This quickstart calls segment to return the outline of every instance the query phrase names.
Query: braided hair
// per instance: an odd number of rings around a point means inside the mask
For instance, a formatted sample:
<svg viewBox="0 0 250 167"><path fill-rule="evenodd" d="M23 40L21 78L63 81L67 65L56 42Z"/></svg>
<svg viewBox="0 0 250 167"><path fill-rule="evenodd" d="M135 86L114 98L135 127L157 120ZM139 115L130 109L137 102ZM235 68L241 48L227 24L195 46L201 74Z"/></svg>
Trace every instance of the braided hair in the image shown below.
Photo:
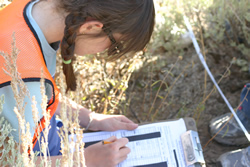
<svg viewBox="0 0 250 167"><path fill-rule="evenodd" d="M66 61L71 60L71 63L68 64L62 63L63 67L63 72L65 76L66 80L67 87L66 91L71 90L76 90L76 78L74 74L74 70L72 64L75 59L74 54L75 44L75 40L77 36L77 31L81 25L82 25L85 20L84 18L81 18L77 16L77 13L71 13L66 17L65 21L65 25L66 25L64 32L64 36L61 43L61 52L62 58Z"/></svg>
<svg viewBox="0 0 250 167"><path fill-rule="evenodd" d="M112 43L108 50L108 60L114 60L129 52L136 52L144 49L144 48L149 41L153 31L155 15L153 0L61 0L57 2L59 7L69 14L65 17L65 23L64 36L62 40L61 47L61 52L62 58L66 61L71 59L71 63L67 64L63 63L63 71L66 78L67 90L76 90L76 78L74 74L74 70L72 64L75 59L74 56L75 42L79 28L88 18L92 18L99 21L104 25L103 30L108 36L112 36L112 33L118 33L122 34L122 38Z"/></svg>

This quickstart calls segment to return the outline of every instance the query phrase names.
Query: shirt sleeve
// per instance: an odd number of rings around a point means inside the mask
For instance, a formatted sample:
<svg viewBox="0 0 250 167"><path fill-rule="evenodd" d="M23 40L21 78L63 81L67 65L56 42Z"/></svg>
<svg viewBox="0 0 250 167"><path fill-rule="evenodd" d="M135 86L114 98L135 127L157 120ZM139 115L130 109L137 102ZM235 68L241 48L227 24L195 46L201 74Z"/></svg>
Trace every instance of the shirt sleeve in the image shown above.
<svg viewBox="0 0 250 167"><path fill-rule="evenodd" d="M4 97L5 100L3 106L3 110L1 114L0 113L1 118L2 116L10 123L12 127L16 131L12 131L11 135L13 135L15 141L19 143L19 125L18 120L14 111L14 107L16 106L16 101L15 101L13 92L10 85L4 87L0 89L0 95L4 94L5 98ZM35 130L35 126L38 123L34 123L33 119L32 108L32 97L35 96L37 103L36 108L37 106L38 111L39 115L38 113L39 118L42 118L42 111L41 107L42 97L40 90L40 82L26 82L30 95L30 97L26 96L24 100L25 108L25 114L24 114L26 123L27 122L29 122L30 126L30 132L32 136L33 137Z"/></svg>

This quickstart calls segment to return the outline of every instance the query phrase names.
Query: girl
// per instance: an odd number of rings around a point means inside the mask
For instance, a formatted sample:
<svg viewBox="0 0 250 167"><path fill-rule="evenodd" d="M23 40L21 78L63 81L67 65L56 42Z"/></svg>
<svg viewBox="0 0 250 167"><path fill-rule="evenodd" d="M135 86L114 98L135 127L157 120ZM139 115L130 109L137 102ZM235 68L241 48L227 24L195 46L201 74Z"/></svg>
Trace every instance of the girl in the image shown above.
<svg viewBox="0 0 250 167"><path fill-rule="evenodd" d="M76 81L72 64L74 60L74 54L79 55L94 54L106 50L110 60L116 59L129 52L134 52L142 50L149 41L153 30L155 14L153 0L56 0L37 0L29 2L29 0L15 0L0 12L0 50L6 53L11 53L11 37L14 31L15 33L17 48L20 50L17 61L17 66L22 79L26 84L30 93L30 97L35 96L38 103L37 107L42 115L40 104L42 100L40 89L41 68L43 69L45 78L46 94L50 100L47 109L51 117L50 123L49 142L49 153L53 162L56 158L60 158L60 139L57 132L55 117L60 111L60 103L59 92L53 80L56 67L56 52L60 44L63 63L63 70L66 78L67 90L76 90ZM98 143L85 149L86 166L115 166L125 159L130 150L125 146L128 141L126 138L118 139L112 137L106 140L114 142L108 145L102 145ZM80 125L91 130L100 130L111 131L122 129L132 130L139 126L124 116L112 115L93 114L88 110L81 106L79 115ZM1 116L5 117L10 123L14 129L18 129L18 121L13 110L15 103L14 96L10 86L11 78L4 73L2 69L4 66L4 59L0 56L0 95L5 94L5 102ZM36 136L40 133L39 129L33 130L36 125L33 123L30 98L26 98L25 119L31 126L31 134L34 134L33 143L33 151L40 151L39 144ZM17 131L12 134L18 143L19 133ZM44 127L42 116L39 125ZM72 110L76 108L77 104L72 103Z"/></svg>

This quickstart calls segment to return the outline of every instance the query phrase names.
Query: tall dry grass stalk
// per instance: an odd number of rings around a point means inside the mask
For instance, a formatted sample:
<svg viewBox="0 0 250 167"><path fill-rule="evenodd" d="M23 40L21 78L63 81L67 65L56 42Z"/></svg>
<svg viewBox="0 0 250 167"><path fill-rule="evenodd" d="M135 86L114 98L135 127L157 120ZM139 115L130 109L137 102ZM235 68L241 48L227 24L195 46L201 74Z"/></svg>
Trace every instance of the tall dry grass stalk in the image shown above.
<svg viewBox="0 0 250 167"><path fill-rule="evenodd" d="M9 154L10 158L5 158L2 163L7 165L31 167L36 166L35 163L37 159L36 154L34 153L32 148L33 144L32 142L33 136L30 132L30 123L25 121L25 105L24 100L26 97L30 98L28 89L27 87L21 78L17 68L16 63L18 56L19 51L16 47L15 33L13 33L12 49L11 55L0 51L0 55L2 55L5 61L4 68L4 72L11 77L11 85L16 103L16 108L15 106L14 111L18 119L19 127L19 134L20 138L18 143L14 142L13 138L9 133L4 136L1 132L1 138L2 136L4 141L6 139L3 155ZM42 140L41 151L45 156L41 157L42 166L51 166L51 164L47 157L48 143L49 120L49 116L46 111L47 105L47 97L45 94L44 78L41 81L41 87L42 101L41 105L45 119L46 129L45 127L44 134L45 138ZM32 99L33 106L32 104L32 110L33 118L36 125L40 119L36 106L37 102L35 100L35 96ZM18 150L16 151L16 147Z"/></svg>
<svg viewBox="0 0 250 167"><path fill-rule="evenodd" d="M25 84L21 78L17 68L16 63L18 56L19 51L16 47L16 44L15 33L13 33L12 38L13 39L11 45L12 49L11 54L5 53L1 51L0 52L0 53L3 57L5 61L4 69L4 72L12 78L11 83L11 87L13 91L15 102L16 100L16 106L14 109L14 111L18 119L19 123L19 144L18 149L19 147L19 153L22 154L23 165L26 166L34 165L34 155L33 150L29 148L31 147L32 147L32 138L30 132L30 127L29 123L26 123L24 115L25 109L26 104L24 102L25 96L29 97L29 92L26 85ZM26 150L29 150L30 149L31 153L30 156Z"/></svg>
<svg viewBox="0 0 250 167"><path fill-rule="evenodd" d="M8 0L0 0L0 9L5 7L6 6L12 2Z"/></svg>
<svg viewBox="0 0 250 167"><path fill-rule="evenodd" d="M0 53L4 58L6 63L4 70L6 74L12 78L11 85L14 95L16 102L16 106L14 110L19 122L19 126L20 138L19 144L14 142L13 137L8 138L10 133L3 133L4 130L1 126L1 138L3 142L7 138L9 139L10 144L5 147L0 153L1 157L0 160L1 164L20 164L16 166L36 166L35 163L36 159L35 154L32 149L32 137L33 137L30 133L30 124L24 120L25 107L24 100L27 95L30 99L29 92L25 84L22 80L19 73L17 68L16 63L18 56L19 51L16 47L15 33L14 35L13 33L12 51L10 55L1 51ZM82 142L83 132L80 127L78 117L79 113L79 109L76 111L69 111L67 115L67 110L71 107L67 107L68 99L64 93L63 97L64 101L62 108L61 117L63 121L64 125L61 132L62 143L62 152L63 156L62 163L63 166L80 166L80 164L85 167L84 150L84 143ZM44 136L41 140L39 135L38 138L42 154L40 154L41 161L41 165L46 167L51 166L50 156L48 150L48 135L50 127L50 115L46 111L48 98L45 94L45 90L44 79L41 79L41 87L42 101L41 105L42 111L45 121L45 128L43 131ZM33 119L36 125L40 118L39 113L36 105L37 103L35 97L32 97L32 109ZM12 158L15 155L20 154L20 156L14 157L14 160L5 157L9 152L12 154ZM73 134L76 133L76 141L72 136L70 141L69 138L69 133ZM18 150L17 154L15 154L15 148L18 144ZM65 92L64 86L61 86L62 92ZM29 152L23 150L30 150L30 154ZM1 143L0 148L4 145ZM1 122L3 122L3 118L1 118ZM58 166L61 164L57 162ZM61 85L65 85L62 82ZM17 163L16 161L22 161ZM11 129L8 125L7 127ZM2 108L2 102L1 105Z"/></svg>
<svg viewBox="0 0 250 167"><path fill-rule="evenodd" d="M64 80L65 79L63 74L61 70L59 76L59 82L61 94L60 98L62 108L60 112L60 119L62 120L63 124L63 125L60 129L61 146L62 150L61 149L62 155L62 166L68 167L79 166L85 166L84 149L84 143L82 142L83 134L83 128L82 130L79 124L79 122L78 115L79 117L79 107L78 105L76 110L72 110L70 106L71 102L69 95L70 94L65 94L66 86ZM76 92L80 92L79 87L79 78L78 80L78 86ZM79 100L80 95L78 95L76 99L77 100Z"/></svg>
<svg viewBox="0 0 250 167"><path fill-rule="evenodd" d="M43 162L44 166L51 166L51 161L49 159L50 155L48 150L48 138L50 126L50 116L49 111L48 113L46 109L47 107L47 103L48 99L45 93L45 81L43 77L42 78L40 82L41 84L40 89L42 97L42 101L41 106L42 110L42 114L45 121L45 127L43 131L44 136L41 140L41 151L43 154ZM43 71L41 71L41 72L43 76Z"/></svg>
<svg viewBox="0 0 250 167"><path fill-rule="evenodd" d="M6 126L3 124L4 118L0 118L0 140L1 138L0 147L1 148L0 155L0 166L8 165L15 166L35 167L38 153L34 153L32 147L33 146L32 142L33 136L30 132L30 123L25 121L25 105L24 100L26 97L30 98L28 89L27 87L21 78L16 65L19 51L16 47L16 42L15 35L13 32L12 52L9 54L0 51L0 55L2 55L5 61L4 72L12 78L11 83L11 87L13 91L16 104L14 111L18 119L19 125L19 137L20 135L19 143L16 143L10 133L12 129L10 125ZM62 166L85 166L84 149L84 143L82 142L83 134L83 129L80 127L78 118L79 112L79 107L76 111L72 111L68 105L70 102L68 95L65 94L65 85L61 79L61 86L62 96L61 118L63 122L63 126L60 133L62 149ZM41 82L41 87L42 101L41 106L42 110L42 114L45 120L45 127L43 131L44 137L42 138L38 135L38 141L41 152L40 151L41 166L48 167L52 165L48 149L48 135L50 128L50 114L46 111L48 98L45 93L45 84L43 76ZM37 124L41 117L36 106L37 105L36 98L32 96L32 111L34 124ZM3 106L3 98L1 98L0 108ZM69 139L69 134L76 134L73 136ZM56 162L57 166L61 166L59 161ZM61 73L60 78L64 78L63 74ZM5 127L9 128L7 131ZM30 149L30 152L26 151ZM80 101L79 97L77 100Z"/></svg>
<svg viewBox="0 0 250 167"><path fill-rule="evenodd" d="M75 151L74 158L76 166L81 166L85 167L87 165L85 165L84 148L85 143L82 141L83 135L83 130L80 126L80 123L78 118L79 116L79 106L78 106L76 111L73 112L73 119L72 117L73 124L72 124L75 129L73 129L75 133L75 137L76 137L74 141L75 143ZM80 80L78 77L77 81L77 85L76 96L75 100L77 104L80 104L80 97L83 97L80 94ZM73 141L73 138L71 138L71 141Z"/></svg>

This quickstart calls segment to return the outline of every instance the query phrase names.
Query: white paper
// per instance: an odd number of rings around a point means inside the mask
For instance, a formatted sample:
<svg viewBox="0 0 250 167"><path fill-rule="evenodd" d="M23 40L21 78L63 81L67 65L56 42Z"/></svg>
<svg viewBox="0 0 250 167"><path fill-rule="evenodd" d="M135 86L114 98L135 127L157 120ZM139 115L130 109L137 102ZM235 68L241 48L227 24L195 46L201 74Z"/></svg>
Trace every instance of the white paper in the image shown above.
<svg viewBox="0 0 250 167"><path fill-rule="evenodd" d="M134 141L130 141L127 145L131 150L129 154L127 159L119 164L118 167L130 167L134 166L147 165L152 164L148 167L157 167L157 163L166 163L166 167L185 167L186 165L182 146L181 141L181 137L180 137L182 133L186 132L186 128L185 123L183 119L179 119L179 120L142 125L133 131L121 130L113 132L104 132L84 133L83 141L86 143L95 141L99 141L104 140L112 136L116 136L118 138L136 136L140 138ZM141 139L146 136L147 139Z"/></svg>

